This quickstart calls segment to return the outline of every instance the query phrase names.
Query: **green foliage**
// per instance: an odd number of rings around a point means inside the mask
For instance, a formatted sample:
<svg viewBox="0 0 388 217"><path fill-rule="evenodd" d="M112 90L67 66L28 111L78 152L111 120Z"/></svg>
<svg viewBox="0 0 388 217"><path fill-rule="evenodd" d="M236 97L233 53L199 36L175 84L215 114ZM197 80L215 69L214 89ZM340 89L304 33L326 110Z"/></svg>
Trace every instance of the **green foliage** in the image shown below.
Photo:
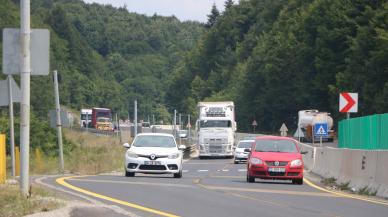
<svg viewBox="0 0 388 217"><path fill-rule="evenodd" d="M139 107L139 119L144 119L149 115L155 114L156 120L171 121L171 106L166 106L165 95L168 80L175 68L187 52L193 49L204 30L204 26L196 22L181 22L174 17L147 16L130 13L125 8L115 8L109 5L87 4L80 0L33 0L31 4L32 28L48 28L50 32L50 58L51 70L57 70L62 79L59 85L60 101L62 105L77 110L82 108L101 107L109 107L122 118L126 117L133 112L133 101L137 98ZM41 147L43 151L54 154L57 148L56 133L53 129L49 128L48 115L49 110L54 108L53 86L51 76L31 76L31 148ZM0 0L0 29L7 27L17 28L19 24L19 1L7 0ZM0 131L9 133L7 108L0 108ZM15 124L16 143L19 144L19 119L16 117ZM65 151L70 151L74 146L65 140ZM15 102L15 117L19 116L19 105ZM5 75L1 71L0 79L5 79ZM0 50L2 47L2 40L0 40ZM15 75L15 79L19 82L19 78Z"/></svg>
<svg viewBox="0 0 388 217"><path fill-rule="evenodd" d="M248 130L253 119L259 122L258 130L276 132L284 121L291 128L296 128L297 112L304 109L317 109L332 113L337 120L340 116L338 109L338 96L341 91L358 92L360 100L359 115L364 115L387 112L388 104L388 64L387 60L388 50L388 17L387 13L388 5L385 1L310 0L306 1L293 0L289 1L253 1L241 1L227 8L225 12L217 18L217 22L203 35L198 44L175 70L170 78L171 85L166 94L168 103L184 110L195 101L206 100L233 100L236 104L237 118L240 130Z"/></svg>

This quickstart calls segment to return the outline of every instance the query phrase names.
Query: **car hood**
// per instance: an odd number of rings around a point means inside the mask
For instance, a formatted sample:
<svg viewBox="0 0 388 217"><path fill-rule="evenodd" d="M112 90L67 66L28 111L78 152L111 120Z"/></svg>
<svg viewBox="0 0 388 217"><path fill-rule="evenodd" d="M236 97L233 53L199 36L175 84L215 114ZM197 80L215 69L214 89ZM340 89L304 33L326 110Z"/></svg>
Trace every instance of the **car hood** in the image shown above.
<svg viewBox="0 0 388 217"><path fill-rule="evenodd" d="M130 151L136 153L134 154L145 155L149 155L153 154L158 155L168 155L173 154L179 152L178 148L167 148L149 147L136 147L132 146L129 150Z"/></svg>
<svg viewBox="0 0 388 217"><path fill-rule="evenodd" d="M291 161L297 159L302 159L301 154L299 153L287 153L269 152L252 152L252 157L255 157L260 159L264 161Z"/></svg>

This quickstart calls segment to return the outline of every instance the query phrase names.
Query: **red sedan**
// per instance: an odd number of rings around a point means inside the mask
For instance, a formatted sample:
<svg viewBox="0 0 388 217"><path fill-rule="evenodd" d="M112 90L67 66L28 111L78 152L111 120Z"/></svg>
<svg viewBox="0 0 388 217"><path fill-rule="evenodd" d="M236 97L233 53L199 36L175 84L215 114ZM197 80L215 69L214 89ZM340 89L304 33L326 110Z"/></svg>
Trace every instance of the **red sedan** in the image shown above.
<svg viewBox="0 0 388 217"><path fill-rule="evenodd" d="M302 157L297 142L293 139L285 137L271 136L263 136L261 137L257 137L252 145L251 151L250 149L245 150L250 152L247 163L247 182L254 182L256 178L265 179L269 179L292 180L293 184L303 185L303 169L304 167Z"/></svg>

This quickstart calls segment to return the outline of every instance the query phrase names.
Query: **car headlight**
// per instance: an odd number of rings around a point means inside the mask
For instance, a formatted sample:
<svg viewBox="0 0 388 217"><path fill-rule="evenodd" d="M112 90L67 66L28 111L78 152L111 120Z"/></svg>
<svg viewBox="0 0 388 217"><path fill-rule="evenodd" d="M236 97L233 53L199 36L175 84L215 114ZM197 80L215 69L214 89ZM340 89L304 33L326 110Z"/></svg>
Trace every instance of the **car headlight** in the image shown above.
<svg viewBox="0 0 388 217"><path fill-rule="evenodd" d="M127 151L127 157L132 158L138 158L138 155L133 152L129 151Z"/></svg>
<svg viewBox="0 0 388 217"><path fill-rule="evenodd" d="M167 157L170 159L176 159L181 155L178 153L174 153L176 154L172 154Z"/></svg>
<svg viewBox="0 0 388 217"><path fill-rule="evenodd" d="M251 164L255 165L259 165L263 164L263 161L261 159L255 158L251 158L250 161Z"/></svg>
<svg viewBox="0 0 388 217"><path fill-rule="evenodd" d="M291 161L290 167L301 167L302 165L302 161L300 159L296 159L296 160Z"/></svg>

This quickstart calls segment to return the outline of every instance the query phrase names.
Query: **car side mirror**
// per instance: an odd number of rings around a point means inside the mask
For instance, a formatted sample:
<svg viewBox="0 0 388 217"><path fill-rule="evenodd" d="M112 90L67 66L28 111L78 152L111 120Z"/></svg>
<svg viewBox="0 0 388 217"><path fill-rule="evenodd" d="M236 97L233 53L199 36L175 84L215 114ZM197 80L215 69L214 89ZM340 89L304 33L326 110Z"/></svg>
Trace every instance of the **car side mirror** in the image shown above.
<svg viewBox="0 0 388 217"><path fill-rule="evenodd" d="M303 155L308 153L308 151L301 151L302 156Z"/></svg>
<svg viewBox="0 0 388 217"><path fill-rule="evenodd" d="M125 143L124 142L123 147L128 148L130 148L130 144L129 143Z"/></svg>
<svg viewBox="0 0 388 217"><path fill-rule="evenodd" d="M179 148L179 150L185 150L186 148L186 146L184 145L180 145Z"/></svg>
<svg viewBox="0 0 388 217"><path fill-rule="evenodd" d="M245 147L244 152L251 152L251 149L247 148L246 149Z"/></svg>

